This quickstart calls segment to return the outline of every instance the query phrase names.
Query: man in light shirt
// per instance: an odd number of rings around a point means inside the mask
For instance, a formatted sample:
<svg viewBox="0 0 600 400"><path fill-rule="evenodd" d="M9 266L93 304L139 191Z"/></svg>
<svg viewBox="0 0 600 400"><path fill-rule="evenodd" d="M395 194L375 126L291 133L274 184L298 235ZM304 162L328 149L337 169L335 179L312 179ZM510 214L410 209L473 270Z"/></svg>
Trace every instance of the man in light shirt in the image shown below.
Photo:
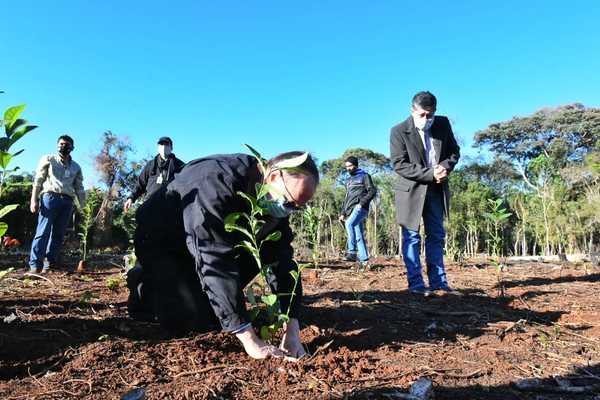
<svg viewBox="0 0 600 400"><path fill-rule="evenodd" d="M407 270L409 289L414 294L428 296L431 290L435 291L454 292L448 284L443 259L443 253L445 234L443 219L449 212L450 191L448 185L448 176L458 162L460 155L460 149L456 141L448 118L444 116L435 116L437 100L431 92L419 92L413 97L410 117L392 128L390 137L391 163L399 178L396 188L396 204L397 222L402 226L402 247L403 257ZM426 260L429 288L425 286L422 275L420 258L421 238L419 231L422 218L424 223Z"/></svg>
<svg viewBox="0 0 600 400"><path fill-rule="evenodd" d="M29 265L31 272L38 272L47 273L51 268L59 263L60 253L67 225L73 210L73 202L76 197L82 207L85 199L81 167L73 160L70 154L74 148L74 141L69 135L61 135L57 143L57 153L42 156L39 161L34 180L30 206L31 213L38 213L38 222L36 232L32 244ZM47 262L43 263L45 257Z"/></svg>

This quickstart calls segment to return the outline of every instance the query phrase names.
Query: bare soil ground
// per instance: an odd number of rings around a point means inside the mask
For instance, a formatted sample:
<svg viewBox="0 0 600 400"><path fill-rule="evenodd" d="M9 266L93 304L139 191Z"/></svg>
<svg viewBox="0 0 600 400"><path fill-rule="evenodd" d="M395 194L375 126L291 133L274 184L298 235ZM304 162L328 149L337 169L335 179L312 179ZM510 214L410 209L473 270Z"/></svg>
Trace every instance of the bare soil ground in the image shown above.
<svg viewBox="0 0 600 400"><path fill-rule="evenodd" d="M13 272L0 285L0 399L117 399L136 388L144 388L146 399L396 399L420 376L433 380L436 399L532 399L600 399L594 390L600 382L600 270L585 265L533 263L510 265L499 280L494 266L475 262L447 267L451 283L462 295L436 295L426 299L407 293L404 267L398 259L375 259L373 271L353 272L351 263L327 262L318 270L304 273L305 305L301 336L312 356L295 363L273 360L256 361L249 359L235 339L224 333L210 333L175 339L165 337L158 326L128 320L126 308L127 291L120 277L119 258L94 260L89 271L82 275L72 273L75 259L64 269L49 274L46 280L23 275L24 270ZM514 384L524 378L541 378L546 390L585 392L574 394L519 390ZM1 255L0 268L24 265L26 259ZM106 282L112 278L121 286L109 288Z"/></svg>

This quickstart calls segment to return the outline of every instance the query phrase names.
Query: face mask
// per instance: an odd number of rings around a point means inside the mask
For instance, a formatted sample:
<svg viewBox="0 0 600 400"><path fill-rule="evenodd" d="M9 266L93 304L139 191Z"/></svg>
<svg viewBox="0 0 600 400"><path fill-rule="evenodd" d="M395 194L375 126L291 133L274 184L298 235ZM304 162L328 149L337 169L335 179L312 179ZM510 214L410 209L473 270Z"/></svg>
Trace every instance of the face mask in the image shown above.
<svg viewBox="0 0 600 400"><path fill-rule="evenodd" d="M172 153L172 149L171 146L167 145L159 145L158 148L158 152L160 156L164 159L165 159Z"/></svg>
<svg viewBox="0 0 600 400"><path fill-rule="evenodd" d="M424 130L426 130L430 129L434 121L434 117L432 115L430 119L429 117L426 121L424 128Z"/></svg>
<svg viewBox="0 0 600 400"><path fill-rule="evenodd" d="M59 147L58 152L63 156L67 156L71 153L72 149L72 147L70 146L62 146L64 147Z"/></svg>
<svg viewBox="0 0 600 400"><path fill-rule="evenodd" d="M434 119L433 115L429 118L416 118L413 116L415 127L421 130L427 130L432 126Z"/></svg>
<svg viewBox="0 0 600 400"><path fill-rule="evenodd" d="M264 199L260 201L259 205L267 210L270 216L277 218L285 218L289 216L293 210L285 206L285 201L286 203L285 196L277 199Z"/></svg>

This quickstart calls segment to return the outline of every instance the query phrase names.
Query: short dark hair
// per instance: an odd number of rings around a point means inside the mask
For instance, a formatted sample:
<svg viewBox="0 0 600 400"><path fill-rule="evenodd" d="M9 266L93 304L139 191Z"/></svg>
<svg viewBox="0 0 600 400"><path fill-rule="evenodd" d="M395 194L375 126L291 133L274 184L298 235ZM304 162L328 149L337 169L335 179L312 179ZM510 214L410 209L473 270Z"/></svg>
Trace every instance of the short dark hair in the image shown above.
<svg viewBox="0 0 600 400"><path fill-rule="evenodd" d="M354 156L350 156L346 158L345 162L347 162L353 164L354 166L358 166L358 158Z"/></svg>
<svg viewBox="0 0 600 400"><path fill-rule="evenodd" d="M57 139L57 143L61 140L63 140L70 143L73 148L74 144L74 140L68 135L62 135Z"/></svg>
<svg viewBox="0 0 600 400"><path fill-rule="evenodd" d="M414 95L412 102L412 106L416 105L427 111L432 111L436 109L437 104L437 100L435 96L431 92L427 91L421 91Z"/></svg>
<svg viewBox="0 0 600 400"><path fill-rule="evenodd" d="M314 179L315 183L318 184L319 182L319 172L315 162L311 155L307 154L306 160L300 165L291 170L283 169L291 175L296 175L300 174L310 176ZM268 168L276 167L276 164L282 161L290 159L301 156L305 154L305 152L299 151L291 151L289 152L282 153L270 159L267 164Z"/></svg>

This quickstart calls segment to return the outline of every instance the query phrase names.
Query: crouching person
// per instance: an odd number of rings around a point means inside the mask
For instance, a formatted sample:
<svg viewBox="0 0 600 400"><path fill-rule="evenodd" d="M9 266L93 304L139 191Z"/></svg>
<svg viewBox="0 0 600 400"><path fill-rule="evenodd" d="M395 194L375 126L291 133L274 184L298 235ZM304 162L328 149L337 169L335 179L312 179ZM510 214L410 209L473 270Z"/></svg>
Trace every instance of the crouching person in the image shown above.
<svg viewBox="0 0 600 400"><path fill-rule="evenodd" d="M132 318L158 321L169 332L176 335L194 331L207 331L221 328L235 335L252 358L264 358L270 356L300 358L305 352L300 340L299 313L303 287L299 281L290 309L290 320L284 327L284 334L280 347L269 346L256 335L246 311L243 290L258 273L258 267L252 258L245 253L233 249L242 239L236 232L225 232L224 219L233 212L249 212L249 205L237 192L243 192L256 197L256 183L267 183L271 191L264 206L268 211L261 236L277 230L282 233L280 240L264 242L261 255L265 263L275 263L267 280L274 293L283 295L279 297L282 311L289 308L294 281L290 271L297 269L291 244L293 237L288 220L289 213L302 207L314 196L319 178L315 163L308 154L300 152L282 153L269 161L265 171L261 170L258 160L252 156L239 154L209 156L192 161L166 186L150 196L138 210L136 216L135 251L141 266L131 270L128 277L129 297L129 311Z"/></svg>

